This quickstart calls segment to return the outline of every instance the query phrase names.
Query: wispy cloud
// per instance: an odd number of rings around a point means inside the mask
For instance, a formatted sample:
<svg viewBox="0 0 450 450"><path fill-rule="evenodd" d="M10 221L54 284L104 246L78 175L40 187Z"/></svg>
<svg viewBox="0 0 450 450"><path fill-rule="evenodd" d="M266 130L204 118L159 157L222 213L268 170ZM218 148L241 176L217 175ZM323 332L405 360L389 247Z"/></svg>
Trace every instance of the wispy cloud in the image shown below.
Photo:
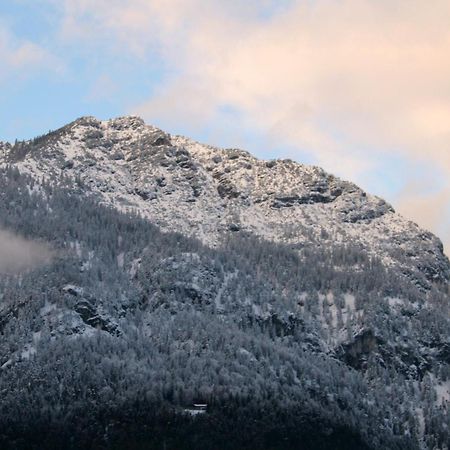
<svg viewBox="0 0 450 450"><path fill-rule="evenodd" d="M422 226L437 233L443 241L448 255L450 248L450 184L447 175L440 183L433 179L433 174L428 177L419 177L409 182L398 195L397 202L398 210L406 217L413 217L418 216Z"/></svg>
<svg viewBox="0 0 450 450"><path fill-rule="evenodd" d="M0 230L0 274L16 274L39 267L44 264L46 264L51 260L53 253L48 245L26 239L11 232L4 230Z"/></svg>
<svg viewBox="0 0 450 450"><path fill-rule="evenodd" d="M0 59L2 63L0 67L0 81L5 78L10 77L15 77L24 78L40 70L61 71L63 66L60 61L45 48L29 40L20 39L10 32L5 24L0 22Z"/></svg>
<svg viewBox="0 0 450 450"><path fill-rule="evenodd" d="M95 80L86 96L86 100L91 101L99 101L107 100L113 96L118 90L118 86L111 77L111 76L106 73L99 75L97 79Z"/></svg>

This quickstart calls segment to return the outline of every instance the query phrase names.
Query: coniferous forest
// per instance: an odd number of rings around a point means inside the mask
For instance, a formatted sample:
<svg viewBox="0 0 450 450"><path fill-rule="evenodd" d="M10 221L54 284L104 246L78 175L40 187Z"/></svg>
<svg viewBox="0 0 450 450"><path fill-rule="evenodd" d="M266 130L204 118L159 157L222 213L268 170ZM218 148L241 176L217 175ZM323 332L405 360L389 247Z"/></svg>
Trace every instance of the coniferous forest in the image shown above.
<svg viewBox="0 0 450 450"><path fill-rule="evenodd" d="M95 194L87 195L82 180L61 179L56 183L38 182L10 165L0 169L0 227L49 246L54 258L24 273L0 276L0 449L367 449L445 449L450 441L450 410L435 387L448 385L450 374L449 308L447 286L437 284L426 290L399 271L391 270L357 245L338 243L324 247L306 244L292 245L270 242L249 233L224 232L220 247L207 247L198 240L161 230L134 210L120 212L100 202ZM206 413L192 414L193 403L207 404Z"/></svg>

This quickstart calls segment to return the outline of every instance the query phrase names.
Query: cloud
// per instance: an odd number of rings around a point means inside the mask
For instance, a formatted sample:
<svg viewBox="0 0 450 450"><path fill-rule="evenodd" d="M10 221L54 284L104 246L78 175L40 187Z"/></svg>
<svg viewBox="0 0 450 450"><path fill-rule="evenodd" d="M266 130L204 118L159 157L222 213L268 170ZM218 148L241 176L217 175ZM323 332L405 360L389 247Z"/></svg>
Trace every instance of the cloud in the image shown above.
<svg viewBox="0 0 450 450"><path fill-rule="evenodd" d="M110 99L118 90L118 86L111 77L107 74L100 74L94 81L85 99L91 102L100 101L104 101Z"/></svg>
<svg viewBox="0 0 450 450"><path fill-rule="evenodd" d="M404 193L415 183L416 169L409 176L398 169L405 184L400 196L401 210L424 226L436 227L444 212L450 210L449 185L440 186L434 179L438 175L450 176L450 27L450 3L446 0L434 0L432 7L425 0L331 0L264 2L263 15L260 2L180 0L65 0L64 37L100 42L119 54L125 52L144 61L157 56L171 73L153 95L131 109L151 121L165 126L183 122L199 128L205 123L220 128L221 110L230 106L239 113L240 126L258 130L269 138L313 155L316 162L330 171L364 184L367 174L379 170L378 180L383 181L383 164L394 156L417 169L423 164L434 166L426 181L436 185L422 197L436 207L438 217L432 222L428 212Z"/></svg>
<svg viewBox="0 0 450 450"><path fill-rule="evenodd" d="M28 40L19 39L10 32L5 24L0 22L0 59L2 63L0 67L0 81L7 77L17 77L21 78L29 76L31 72L46 69L60 71L62 66L55 56L52 55L49 51L37 44Z"/></svg>
<svg viewBox="0 0 450 450"><path fill-rule="evenodd" d="M449 254L450 248L450 185L448 181L436 189L436 184L423 178L420 178L407 184L399 194L396 204L399 212L406 217L416 217L419 210L420 212L420 222L422 226L437 233L443 241L446 253Z"/></svg>
<svg viewBox="0 0 450 450"><path fill-rule="evenodd" d="M53 253L47 245L26 239L11 232L4 230L0 230L0 274L16 274L40 267L42 265L47 264L51 260Z"/></svg>

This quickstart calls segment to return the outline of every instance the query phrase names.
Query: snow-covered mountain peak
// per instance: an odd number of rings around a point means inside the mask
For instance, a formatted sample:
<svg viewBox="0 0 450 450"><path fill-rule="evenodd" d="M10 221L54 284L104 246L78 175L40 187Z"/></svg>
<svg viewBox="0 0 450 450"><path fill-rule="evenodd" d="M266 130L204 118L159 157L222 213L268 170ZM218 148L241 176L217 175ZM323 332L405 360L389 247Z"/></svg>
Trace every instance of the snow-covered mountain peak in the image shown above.
<svg viewBox="0 0 450 450"><path fill-rule="evenodd" d="M111 205L120 210L133 210L165 229L181 232L186 235L196 237L211 246L218 246L226 234L232 232L250 232L268 240L288 243L294 247L338 245L363 247L372 255L380 258L387 267L399 267L409 277L425 288L429 282L449 280L450 267L439 239L397 214L392 207L380 198L367 194L353 183L341 180L317 167L304 165L290 160L259 160L246 151L235 149L224 149L202 144L181 136L173 136L155 127L148 125L139 117L127 116L105 121L98 120L93 117L82 117L60 129L31 141L17 144L5 150L3 160L10 163L40 179L56 182L62 177L72 179L83 186L87 193L99 196L101 202Z"/></svg>
<svg viewBox="0 0 450 450"><path fill-rule="evenodd" d="M104 121L100 120L93 116L82 116L72 122L69 126L73 126L100 128L109 128L117 130L127 130L143 128L147 126L142 118L135 116L123 116L111 119Z"/></svg>

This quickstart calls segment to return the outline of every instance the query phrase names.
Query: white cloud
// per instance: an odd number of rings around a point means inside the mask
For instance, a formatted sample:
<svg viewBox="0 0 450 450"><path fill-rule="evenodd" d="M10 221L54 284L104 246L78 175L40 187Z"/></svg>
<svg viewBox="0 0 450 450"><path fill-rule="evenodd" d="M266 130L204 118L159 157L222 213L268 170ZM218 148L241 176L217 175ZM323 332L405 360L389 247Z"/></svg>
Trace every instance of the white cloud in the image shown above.
<svg viewBox="0 0 450 450"><path fill-rule="evenodd" d="M86 100L94 102L95 101L102 101L110 99L118 90L118 85L114 81L109 74L103 73L96 78L91 87L86 97Z"/></svg>
<svg viewBox="0 0 450 450"><path fill-rule="evenodd" d="M17 77L21 78L29 76L31 72L33 72L44 69L54 71L60 71L62 67L59 61L49 51L37 44L28 40L22 40L13 35L4 24L0 23L0 59L2 63L0 66L0 81L5 78L10 77Z"/></svg>
<svg viewBox="0 0 450 450"><path fill-rule="evenodd" d="M53 254L47 245L29 240L5 230L0 230L0 274L15 274L35 268L47 263L51 260Z"/></svg>

